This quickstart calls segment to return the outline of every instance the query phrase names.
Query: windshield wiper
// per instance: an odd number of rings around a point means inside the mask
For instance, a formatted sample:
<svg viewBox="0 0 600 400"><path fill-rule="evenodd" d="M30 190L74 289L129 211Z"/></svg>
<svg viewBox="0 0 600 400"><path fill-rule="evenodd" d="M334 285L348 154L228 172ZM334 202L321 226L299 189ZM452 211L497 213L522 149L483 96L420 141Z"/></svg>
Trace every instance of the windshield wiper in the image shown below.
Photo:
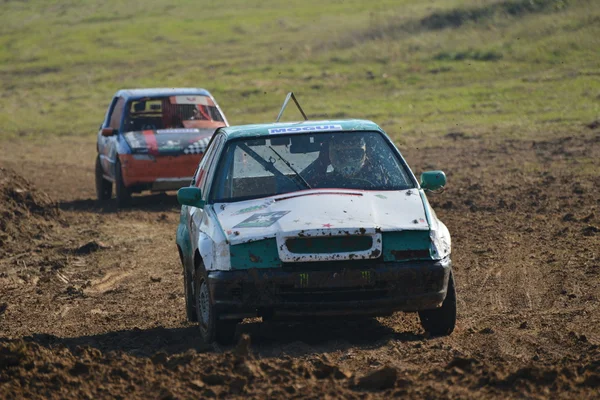
<svg viewBox="0 0 600 400"><path fill-rule="evenodd" d="M281 160L285 163L292 172L294 172L295 176L299 178L305 187L309 189L313 189L312 188L308 183L292 166L289 162L285 159L271 146L269 146L269 150L270 148L279 158Z"/></svg>

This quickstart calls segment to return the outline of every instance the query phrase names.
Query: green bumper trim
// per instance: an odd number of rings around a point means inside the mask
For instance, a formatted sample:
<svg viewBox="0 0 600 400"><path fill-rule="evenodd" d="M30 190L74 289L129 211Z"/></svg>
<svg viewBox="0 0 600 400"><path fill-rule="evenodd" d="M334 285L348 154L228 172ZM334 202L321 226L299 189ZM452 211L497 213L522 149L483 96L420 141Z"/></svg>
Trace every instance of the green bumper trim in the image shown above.
<svg viewBox="0 0 600 400"><path fill-rule="evenodd" d="M384 261L404 261L422 259L431 259L430 250L431 242L429 230L413 231L408 231L386 232L382 233L382 239L383 255Z"/></svg>
<svg viewBox="0 0 600 400"><path fill-rule="evenodd" d="M230 256L231 266L233 270L237 270L253 268L272 268L281 267L281 261L278 254L277 247L277 243L275 238L271 239L266 239L245 243L233 245L230 245Z"/></svg>

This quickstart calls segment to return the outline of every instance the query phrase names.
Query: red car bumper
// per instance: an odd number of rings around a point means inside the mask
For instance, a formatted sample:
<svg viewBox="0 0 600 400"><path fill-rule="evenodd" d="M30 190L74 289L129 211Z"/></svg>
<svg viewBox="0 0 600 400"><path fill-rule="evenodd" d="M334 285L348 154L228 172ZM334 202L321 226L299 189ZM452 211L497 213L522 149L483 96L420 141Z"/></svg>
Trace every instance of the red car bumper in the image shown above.
<svg viewBox="0 0 600 400"><path fill-rule="evenodd" d="M176 190L181 187L189 185L196 169L203 154L196 154L173 156L157 156L124 154L119 156L122 169L123 180L126 187L141 186L154 191Z"/></svg>

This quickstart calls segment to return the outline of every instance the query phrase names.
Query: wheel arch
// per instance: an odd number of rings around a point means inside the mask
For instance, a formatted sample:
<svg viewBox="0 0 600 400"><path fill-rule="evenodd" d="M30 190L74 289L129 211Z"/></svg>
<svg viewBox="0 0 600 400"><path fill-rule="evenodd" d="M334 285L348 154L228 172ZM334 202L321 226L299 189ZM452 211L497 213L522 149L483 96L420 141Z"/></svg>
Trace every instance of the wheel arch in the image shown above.
<svg viewBox="0 0 600 400"><path fill-rule="evenodd" d="M205 268L203 259L198 249L196 249L194 253L194 277L195 279L195 274L199 272L203 272Z"/></svg>
<svg viewBox="0 0 600 400"><path fill-rule="evenodd" d="M176 244L180 261L183 267L185 268L185 264L184 259L183 252L179 244Z"/></svg>

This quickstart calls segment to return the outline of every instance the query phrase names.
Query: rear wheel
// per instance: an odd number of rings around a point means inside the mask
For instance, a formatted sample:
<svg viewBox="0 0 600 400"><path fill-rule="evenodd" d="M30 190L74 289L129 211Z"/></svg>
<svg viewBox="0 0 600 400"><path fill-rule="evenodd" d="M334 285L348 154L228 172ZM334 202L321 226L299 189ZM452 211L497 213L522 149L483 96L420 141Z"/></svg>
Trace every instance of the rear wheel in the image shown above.
<svg viewBox="0 0 600 400"><path fill-rule="evenodd" d="M122 168L120 162L121 161L117 161L115 165L115 184L116 198L117 206L121 208L128 207L131 203L131 193L129 189L125 186L122 175Z"/></svg>
<svg viewBox="0 0 600 400"><path fill-rule="evenodd" d="M205 274L197 270L194 289L195 293L197 318L202 338L205 343L210 343L214 341L223 344L229 344L233 342L238 321L236 320L219 320L219 316L213 306L210 293L210 289Z"/></svg>
<svg viewBox="0 0 600 400"><path fill-rule="evenodd" d="M450 272L446 297L440 308L429 310L419 311L419 315L423 329L434 336L442 336L451 334L455 328L456 318L456 294L454 281L452 272Z"/></svg>
<svg viewBox="0 0 600 400"><path fill-rule="evenodd" d="M99 201L103 201L108 200L112 197L112 182L105 179L103 175L104 175L99 154L96 159L95 174L96 193Z"/></svg>

